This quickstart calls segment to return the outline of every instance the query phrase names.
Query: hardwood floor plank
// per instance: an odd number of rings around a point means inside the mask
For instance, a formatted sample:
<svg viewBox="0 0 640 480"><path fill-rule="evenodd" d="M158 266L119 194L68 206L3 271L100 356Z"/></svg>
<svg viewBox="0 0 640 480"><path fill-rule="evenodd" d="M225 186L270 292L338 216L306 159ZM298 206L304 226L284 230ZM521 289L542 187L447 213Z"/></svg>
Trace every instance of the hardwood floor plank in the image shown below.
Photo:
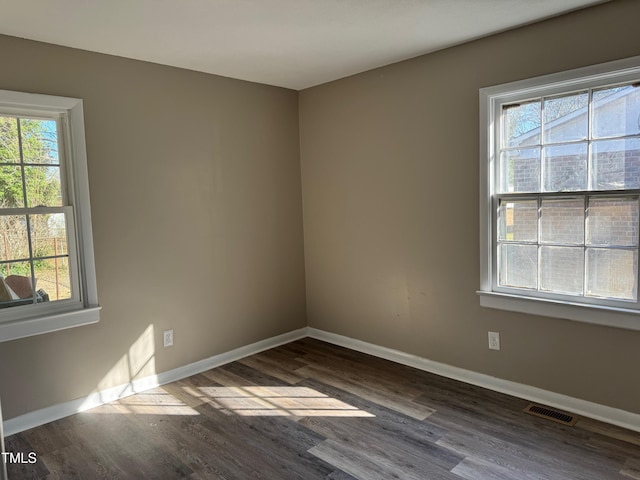
<svg viewBox="0 0 640 480"><path fill-rule="evenodd" d="M36 450L42 454L45 454L65 447L71 445L71 441L62 429L58 428L52 424L47 424L39 428L28 431L24 436L24 437L35 451Z"/></svg>
<svg viewBox="0 0 640 480"><path fill-rule="evenodd" d="M455 467L452 470L453 473L467 480L540 480L540 476L536 474L529 474L528 472L516 471L511 470L499 465L474 457L467 457Z"/></svg>
<svg viewBox="0 0 640 480"><path fill-rule="evenodd" d="M417 467L414 463L415 458L407 457L402 464L398 464L386 456L377 452L355 448L348 443L331 440L327 440L308 451L313 455L361 480L385 480L392 479L415 480L452 480L461 478L448 471L443 470L432 464L427 471Z"/></svg>
<svg viewBox="0 0 640 480"><path fill-rule="evenodd" d="M222 476L218 476L214 474L203 475L197 472L195 472L185 478L188 480L226 480L226 478Z"/></svg>
<svg viewBox="0 0 640 480"><path fill-rule="evenodd" d="M499 439L467 432L467 434L457 432L446 436L436 442L439 445L461 455L473 458L481 458L486 461L500 466L514 472L515 476L522 480L556 480L560 478L570 478L562 475L569 475L574 471L570 468L566 468L562 465L549 464L547 459L542 458L538 459Z"/></svg>
<svg viewBox="0 0 640 480"><path fill-rule="evenodd" d="M385 464L398 466L399 471L403 470L401 466L410 461L413 470L420 472L427 472L434 468L445 471L449 471L457 465L463 457L452 451L430 442L422 441L418 444L381 432L377 432L371 427L372 421L365 419L350 419L348 428L337 428L337 423L322 419L316 418L312 419L305 419L304 425L320 433L327 433L330 439L342 445L347 445L351 448L385 459Z"/></svg>
<svg viewBox="0 0 640 480"><path fill-rule="evenodd" d="M307 479L324 478L336 469L322 462L318 462L306 451L322 441L321 437L296 423L279 417L244 417L232 416L221 419L210 418L221 414L217 412L207 412L208 420L192 426L189 433L213 447L216 465L237 479L248 478L287 479Z"/></svg>
<svg viewBox="0 0 640 480"><path fill-rule="evenodd" d="M199 374L162 386L162 389L166 392L182 402L189 407L194 408L204 403L208 403L208 397L199 389L212 386L212 384L221 385L210 378L202 374Z"/></svg>
<svg viewBox="0 0 640 480"><path fill-rule="evenodd" d="M356 478L349 474L341 470L336 470L327 476L327 480L357 480Z"/></svg>
<svg viewBox="0 0 640 480"><path fill-rule="evenodd" d="M620 472L623 476L631 479L640 480L640 460L636 459L628 459L623 466Z"/></svg>
<svg viewBox="0 0 640 480"><path fill-rule="evenodd" d="M159 450L174 454L194 472L188 478L200 476L204 478L223 479L235 479L235 467L229 470L224 470L224 466L235 460L236 455L230 460L226 458L224 452L215 451L207 442L194 442L193 432L197 430L209 417L199 414L186 416L182 415L130 415L129 420L137 424L139 429L154 439L154 443Z"/></svg>
<svg viewBox="0 0 640 480"><path fill-rule="evenodd" d="M382 390L402 395L407 398L413 398L424 392L424 387L417 370L382 359L334 346L323 342L315 341L314 345L316 349L321 349L322 353L318 354L315 349L305 356L305 361L314 365L336 370L346 374L354 375L370 386L376 386Z"/></svg>
<svg viewBox="0 0 640 480"><path fill-rule="evenodd" d="M6 461L7 471L11 478L43 478L50 473L48 466L43 460L41 452L30 444L25 435L14 435L5 439L5 451L14 453L26 457L32 452L36 452L38 456L38 461L34 464L14 463L10 461Z"/></svg>
<svg viewBox="0 0 640 480"><path fill-rule="evenodd" d="M140 415L146 421L148 428L142 428L137 424L131 421L132 414L123 413L114 405L112 411L98 414L84 412L77 415L85 418L85 422L66 432L75 445L82 445L97 458L104 459L100 463L104 465L116 465L127 474L140 475L140 478L158 479L169 478L183 478L192 472L173 452L160 450L156 437L151 432L155 425L155 421L150 421L148 416ZM82 456L74 461L84 461Z"/></svg>
<svg viewBox="0 0 640 480"><path fill-rule="evenodd" d="M413 402L397 392L388 391L376 385L368 385L366 381L354 374L323 366L314 366L305 367L297 371L310 378L313 378L322 382L350 392L364 398L369 398L373 401L408 416L421 420L426 418L433 413L433 409Z"/></svg>
<svg viewBox="0 0 640 480"><path fill-rule="evenodd" d="M586 453L579 457L567 456L565 451L561 448L549 448L543 444L534 443L523 446L527 442L514 441L498 434L492 435L470 426L466 428L459 428L442 437L436 444L465 456L482 458L512 471L521 479L534 480L556 480L560 479L573 480L598 480L615 478L618 471L613 467L604 464L605 458L597 455L591 456Z"/></svg>
<svg viewBox="0 0 640 480"><path fill-rule="evenodd" d="M595 433L630 444L637 446L640 446L640 433L627 430L617 426L612 425L599 421L587 418L580 418L576 424L576 428Z"/></svg>
<svg viewBox="0 0 640 480"><path fill-rule="evenodd" d="M306 377L298 373L305 365L301 362L295 362L300 365L295 372L283 367L278 363L272 361L265 355L260 356L260 353L259 355L248 357L239 361L241 363L247 366L254 368L282 381L290 384L294 384L306 378Z"/></svg>
<svg viewBox="0 0 640 480"><path fill-rule="evenodd" d="M518 451L530 452L540 458L555 457L558 451L562 451L565 458L574 457L578 458L590 452L589 456L583 459L579 468L591 472L602 470L609 474L613 471L617 471L629 455L638 451L637 447L630 444L622 444L617 440L608 438L579 429L523 414L520 409L500 408L491 408L491 401L483 402L478 398L447 394L441 397L438 388L429 393L429 398L426 404L437 409L438 415L433 414L432 422L446 427L453 425L467 432L476 431L491 438L499 438ZM424 401L425 395L416 401ZM599 456L598 452L608 452Z"/></svg>
<svg viewBox="0 0 640 480"><path fill-rule="evenodd" d="M287 382L282 380L244 364L237 362L233 362L217 368L203 372L202 375L215 381L224 386L244 386L251 385L286 386L291 385Z"/></svg>
<svg viewBox="0 0 640 480"><path fill-rule="evenodd" d="M403 415L379 405L333 387L322 384L314 380L308 380L299 384L309 386L342 401L354 405L374 416L367 418L315 417L302 419L299 423L334 441L385 459L388 465L402 465L410 458L416 471L428 471L433 467L447 472L462 460L462 456L434 444L446 431L434 425Z"/></svg>
<svg viewBox="0 0 640 480"><path fill-rule="evenodd" d="M114 463L113 458L108 455L80 445L73 444L41 456L41 460L49 467L49 474L45 477L23 477L25 478L45 478L49 480L57 479L74 480L94 479L98 480L107 479L131 479L142 473L135 470L127 470L127 464L118 462ZM10 478L24 478L11 475Z"/></svg>
<svg viewBox="0 0 640 480"><path fill-rule="evenodd" d="M292 355L292 351L288 349L288 345L282 345L284 346L277 347L246 358L256 357L265 360L286 370L292 372L307 365L307 363L303 358L299 358L300 353L305 354L300 350L294 351L294 355Z"/></svg>
<svg viewBox="0 0 640 480"><path fill-rule="evenodd" d="M383 432L395 441L404 441L419 445L429 442L434 443L447 433L447 429L436 425L431 422L418 420L410 416L404 415L370 400L332 386L324 384L314 379L308 379L299 385L312 388L355 407L374 416L373 420L360 419L356 422L345 422L337 418L326 417L306 418L299 422L313 426L314 430L321 428L320 425L329 424L325 431L319 433L328 438L332 438L332 435L337 435L344 430L344 434L348 434L353 425L360 424L367 426L374 430Z"/></svg>

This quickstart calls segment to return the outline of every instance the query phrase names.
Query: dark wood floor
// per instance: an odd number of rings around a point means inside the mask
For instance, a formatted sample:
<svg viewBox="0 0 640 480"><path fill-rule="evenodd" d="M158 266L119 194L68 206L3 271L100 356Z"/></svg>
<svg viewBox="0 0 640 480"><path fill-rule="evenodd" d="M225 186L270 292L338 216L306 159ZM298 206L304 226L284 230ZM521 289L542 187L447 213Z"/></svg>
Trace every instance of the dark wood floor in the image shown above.
<svg viewBox="0 0 640 480"><path fill-rule="evenodd" d="M477 480L640 479L640 435L583 418L573 428L521 413L527 402L317 341L304 339L147 392L6 438L7 451L37 453L37 464L9 464L9 478L150 479L321 479L342 480L363 479L461 479Z"/></svg>

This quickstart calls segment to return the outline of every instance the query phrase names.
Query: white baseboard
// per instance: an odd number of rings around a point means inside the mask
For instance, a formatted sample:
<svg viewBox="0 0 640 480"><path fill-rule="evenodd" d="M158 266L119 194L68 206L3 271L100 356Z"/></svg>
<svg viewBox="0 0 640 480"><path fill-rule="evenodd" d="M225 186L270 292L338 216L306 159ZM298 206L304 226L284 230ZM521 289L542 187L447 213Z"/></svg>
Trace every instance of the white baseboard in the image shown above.
<svg viewBox="0 0 640 480"><path fill-rule="evenodd" d="M245 346L181 367L155 375L135 380L126 384L93 393L85 397L48 407L4 421L4 435L9 436L112 401L175 381L308 336L316 339L392 361L449 378L550 406L632 430L640 432L640 415L530 386L498 378L437 362L396 350L309 327L306 327Z"/></svg>
<svg viewBox="0 0 640 480"><path fill-rule="evenodd" d="M31 412L6 420L3 424L5 436L9 436L65 417L113 401L193 375L290 342L303 338L307 336L307 327L273 337L189 364L175 369L140 379L136 379L129 383L92 393L85 397L55 405Z"/></svg>
<svg viewBox="0 0 640 480"><path fill-rule="evenodd" d="M309 327L307 331L309 337L368 354L449 378L546 405L624 428L640 432L640 415L622 410L575 398L523 384L501 379L487 375L437 362L400 351L384 347Z"/></svg>

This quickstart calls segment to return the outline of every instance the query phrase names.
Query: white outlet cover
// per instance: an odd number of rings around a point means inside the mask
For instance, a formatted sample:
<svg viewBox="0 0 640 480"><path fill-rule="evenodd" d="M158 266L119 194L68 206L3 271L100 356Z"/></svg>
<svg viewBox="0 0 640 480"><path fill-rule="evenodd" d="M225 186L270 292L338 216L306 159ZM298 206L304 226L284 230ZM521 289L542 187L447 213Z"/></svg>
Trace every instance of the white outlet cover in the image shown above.
<svg viewBox="0 0 640 480"><path fill-rule="evenodd" d="M488 332L488 339L489 349L496 350L500 350L500 336L499 332Z"/></svg>
<svg viewBox="0 0 640 480"><path fill-rule="evenodd" d="M167 330L163 332L163 343L164 347L168 347L173 345L173 330L171 329L172 330Z"/></svg>

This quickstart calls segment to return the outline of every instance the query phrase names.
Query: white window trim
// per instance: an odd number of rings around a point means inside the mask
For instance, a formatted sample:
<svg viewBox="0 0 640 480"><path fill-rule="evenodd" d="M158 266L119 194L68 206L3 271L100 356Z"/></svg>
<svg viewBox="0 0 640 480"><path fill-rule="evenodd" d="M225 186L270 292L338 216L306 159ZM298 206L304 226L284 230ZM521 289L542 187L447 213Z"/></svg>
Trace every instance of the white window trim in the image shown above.
<svg viewBox="0 0 640 480"><path fill-rule="evenodd" d="M635 330L640 330L640 311L635 309L578 303L499 292L494 291L493 282L494 269L493 249L494 221L492 213L492 194L494 190L496 153L493 125L496 120L496 104L526 97L528 93L536 97L541 87L545 86L545 95L551 95L598 84L605 85L614 82L636 81L640 75L640 56L620 60L480 89L480 243L480 290L476 292L480 298L480 305L484 307L571 320L588 323Z"/></svg>
<svg viewBox="0 0 640 480"><path fill-rule="evenodd" d="M0 342L56 331L82 325L92 324L99 321L101 308L98 303L96 276L93 243L84 121L83 104L82 99L0 90L0 108L4 113L14 109L21 112L40 112L64 114L65 143L67 179L71 180L67 185L74 209L76 238L78 255L78 269L80 273L80 283L81 303L65 307L62 311L58 308L34 308L31 316L2 321L2 312L0 312Z"/></svg>

